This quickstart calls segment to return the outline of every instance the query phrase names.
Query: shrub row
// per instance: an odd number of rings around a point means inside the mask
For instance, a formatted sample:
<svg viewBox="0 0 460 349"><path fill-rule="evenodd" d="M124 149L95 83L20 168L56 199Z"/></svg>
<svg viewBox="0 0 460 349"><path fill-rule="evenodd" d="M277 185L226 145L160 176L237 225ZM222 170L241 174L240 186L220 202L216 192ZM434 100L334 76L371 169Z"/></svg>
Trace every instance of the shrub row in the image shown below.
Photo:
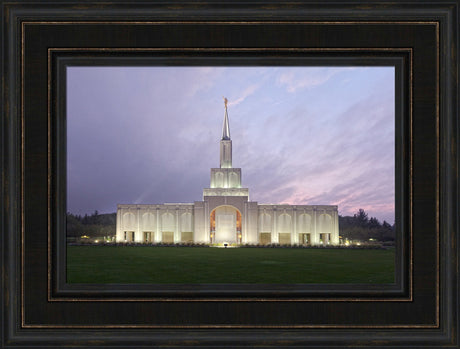
<svg viewBox="0 0 460 349"><path fill-rule="evenodd" d="M395 245L393 244L380 244L374 243L372 244L364 243L360 245L351 245L347 246L343 245L314 245L290 244L288 245L271 243L273 244L245 244L238 246L241 248L279 248L324 249L385 249ZM211 245L204 243L143 243L129 242L125 243L115 242L111 243L103 242L98 243L90 242L75 242L67 244L73 246L118 246L157 247L211 247Z"/></svg>
<svg viewBox="0 0 460 349"><path fill-rule="evenodd" d="M68 243L68 245L75 246L134 246L143 247L147 246L156 247L210 247L209 244L203 243L164 243L160 242L156 243L132 242L101 242L97 243L88 241L89 242L74 242Z"/></svg>

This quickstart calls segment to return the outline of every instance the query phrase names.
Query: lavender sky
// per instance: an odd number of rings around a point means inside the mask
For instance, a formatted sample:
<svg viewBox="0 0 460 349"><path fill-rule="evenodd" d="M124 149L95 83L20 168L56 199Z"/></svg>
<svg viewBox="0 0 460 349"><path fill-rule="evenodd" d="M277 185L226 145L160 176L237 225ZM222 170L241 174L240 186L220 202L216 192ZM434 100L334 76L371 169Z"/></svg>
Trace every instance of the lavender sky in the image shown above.
<svg viewBox="0 0 460 349"><path fill-rule="evenodd" d="M143 204L184 203L202 200L202 188L209 187L210 168L219 166L219 149L224 113L223 96L227 97L231 137L233 142L233 166L242 168L242 185L249 188L250 200L265 204L273 203L338 205L340 215L353 215L360 208L381 221L394 222L394 94L394 67L67 67L67 174L67 211L75 214L116 212L116 204L138 203Z"/></svg>

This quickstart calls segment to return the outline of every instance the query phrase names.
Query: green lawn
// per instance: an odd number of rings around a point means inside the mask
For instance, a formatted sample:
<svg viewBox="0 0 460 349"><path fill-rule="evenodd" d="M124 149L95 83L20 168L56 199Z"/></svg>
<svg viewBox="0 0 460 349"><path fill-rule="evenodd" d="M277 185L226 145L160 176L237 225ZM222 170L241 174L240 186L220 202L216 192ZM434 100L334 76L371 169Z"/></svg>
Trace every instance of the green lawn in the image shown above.
<svg viewBox="0 0 460 349"><path fill-rule="evenodd" d="M394 249L384 250L354 249L312 249L278 248L232 248L174 247L71 246L67 250L67 282L72 283L275 283L394 283Z"/></svg>

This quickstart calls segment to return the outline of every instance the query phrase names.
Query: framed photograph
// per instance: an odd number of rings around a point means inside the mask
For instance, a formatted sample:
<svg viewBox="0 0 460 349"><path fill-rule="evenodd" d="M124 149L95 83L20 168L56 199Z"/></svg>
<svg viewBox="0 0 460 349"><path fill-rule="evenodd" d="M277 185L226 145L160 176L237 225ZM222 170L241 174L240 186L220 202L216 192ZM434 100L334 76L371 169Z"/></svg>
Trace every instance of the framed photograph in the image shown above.
<svg viewBox="0 0 460 349"><path fill-rule="evenodd" d="M360 66L356 58L347 60L347 66L262 66L264 59L260 58L257 66L160 66L152 51L153 67L147 58L140 66L117 66L113 56L99 60L111 66L87 66L81 58L75 65L66 59L64 81L58 85L66 87L65 119L67 127L67 225L65 283L172 284L216 284L292 284L360 284L395 284L395 246L403 243L395 240L394 211L395 203L395 79L401 77L401 64L384 57L375 60L376 66ZM219 90L233 99L220 98ZM401 149L402 139L398 138L397 148ZM239 286L241 294L249 285Z"/></svg>
<svg viewBox="0 0 460 349"><path fill-rule="evenodd" d="M154 347L255 347L458 347L457 238L458 234L457 121L457 2L435 4L361 3L227 3L111 3L57 4L35 1L3 4L3 196L3 346ZM345 253L356 253L352 263L343 262ZM315 259L315 252L329 253L326 259Z"/></svg>

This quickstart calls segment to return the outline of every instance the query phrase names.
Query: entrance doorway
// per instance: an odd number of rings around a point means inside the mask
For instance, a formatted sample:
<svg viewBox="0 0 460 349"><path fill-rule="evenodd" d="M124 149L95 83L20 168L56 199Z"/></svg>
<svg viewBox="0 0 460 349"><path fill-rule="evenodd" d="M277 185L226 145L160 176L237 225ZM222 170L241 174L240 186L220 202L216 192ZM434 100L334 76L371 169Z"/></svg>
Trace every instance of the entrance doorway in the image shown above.
<svg viewBox="0 0 460 349"><path fill-rule="evenodd" d="M193 243L193 232L181 232L181 243Z"/></svg>
<svg viewBox="0 0 460 349"><path fill-rule="evenodd" d="M289 233L279 233L279 244L282 245L287 245L291 244L291 234Z"/></svg>
<svg viewBox="0 0 460 349"><path fill-rule="evenodd" d="M162 232L162 242L165 243L173 243L174 241L174 232Z"/></svg>
<svg viewBox="0 0 460 349"><path fill-rule="evenodd" d="M127 242L134 242L135 240L135 232L133 231L125 231L124 234L124 240Z"/></svg>
<svg viewBox="0 0 460 349"><path fill-rule="evenodd" d="M321 233L319 234L320 242L320 243L325 245L330 244L331 236L331 234L329 233Z"/></svg>
<svg viewBox="0 0 460 349"><path fill-rule="evenodd" d="M233 206L219 206L210 213L210 232L209 239L211 243L230 243L242 244L242 217L240 212Z"/></svg>
<svg viewBox="0 0 460 349"><path fill-rule="evenodd" d="M302 233L300 234L299 235L299 243L305 245L311 245L311 234L309 233Z"/></svg>
<svg viewBox="0 0 460 349"><path fill-rule="evenodd" d="M145 232L144 233L144 242L147 243L152 242L152 234L153 236L152 232L147 231Z"/></svg>
<svg viewBox="0 0 460 349"><path fill-rule="evenodd" d="M271 243L271 233L269 232L263 232L265 233L260 233L259 239L259 243L263 245L266 245Z"/></svg>

